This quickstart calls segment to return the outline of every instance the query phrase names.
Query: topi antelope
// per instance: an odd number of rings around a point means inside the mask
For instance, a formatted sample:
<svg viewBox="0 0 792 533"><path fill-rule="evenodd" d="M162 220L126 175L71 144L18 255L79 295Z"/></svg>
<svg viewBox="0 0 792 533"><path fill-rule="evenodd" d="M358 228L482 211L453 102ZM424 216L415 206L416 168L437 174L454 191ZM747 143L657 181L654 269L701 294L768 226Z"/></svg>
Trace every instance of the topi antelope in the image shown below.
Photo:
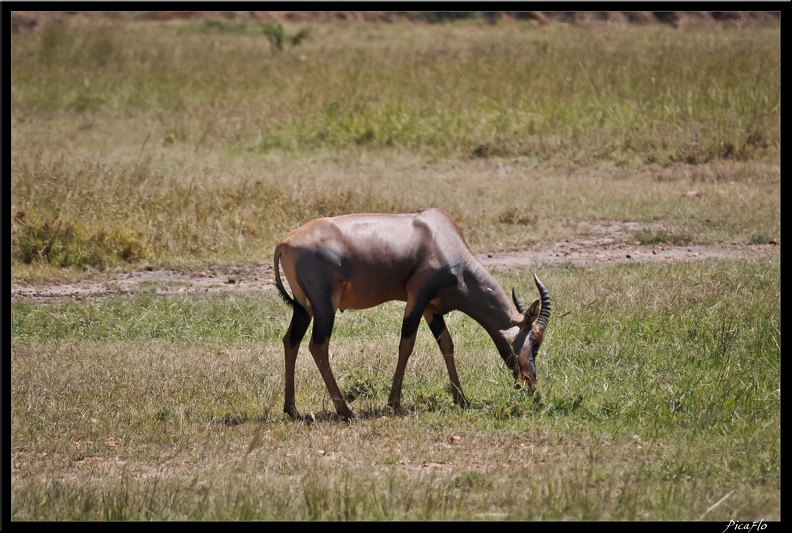
<svg viewBox="0 0 792 533"><path fill-rule="evenodd" d="M463 407L469 404L462 391L454 360L454 348L442 315L457 309L478 322L492 338L500 355L513 373L516 387L526 386L533 391L536 383L535 359L551 314L551 300L547 290L534 274L534 280L541 296L527 309L512 290L513 305L498 283L473 256L459 228L447 212L435 207L406 214L353 214L313 220L288 234L277 246L274 253L275 282L281 297L294 309L291 322L283 340L285 351L285 412L293 418L300 417L295 404L294 377L298 349L312 318L314 322L309 349L323 378L338 415L347 420L354 417L338 387L330 367L329 346L336 310L365 309L395 300L406 301L396 368L387 404L397 413L401 411L401 388L406 365L413 349L420 320L424 317L442 352L452 386L454 403ZM280 264L294 296L284 288L280 272Z"/></svg>

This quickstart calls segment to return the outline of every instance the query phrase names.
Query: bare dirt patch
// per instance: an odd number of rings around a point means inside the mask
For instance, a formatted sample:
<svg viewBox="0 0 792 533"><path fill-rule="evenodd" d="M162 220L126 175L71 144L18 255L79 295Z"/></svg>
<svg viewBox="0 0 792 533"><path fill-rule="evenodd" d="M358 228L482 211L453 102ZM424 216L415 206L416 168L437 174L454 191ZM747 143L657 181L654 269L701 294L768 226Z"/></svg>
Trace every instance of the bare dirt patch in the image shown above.
<svg viewBox="0 0 792 533"><path fill-rule="evenodd" d="M637 263L700 260L704 259L769 258L780 258L780 244L747 245L743 244L695 245L682 245L667 243L653 246L639 245L629 237L643 226L635 222L607 221L595 224L587 223L586 233L589 237L546 244L537 244L523 251L483 253L477 254L477 258L490 270L520 270L562 265L596 267L631 262ZM163 295L275 290L273 265L267 261L255 264L210 265L200 268L164 269L138 269L120 274L97 274L95 279L66 284L37 284L11 283L11 302L23 301L38 302L64 298L81 300L112 296L127 295L150 291Z"/></svg>

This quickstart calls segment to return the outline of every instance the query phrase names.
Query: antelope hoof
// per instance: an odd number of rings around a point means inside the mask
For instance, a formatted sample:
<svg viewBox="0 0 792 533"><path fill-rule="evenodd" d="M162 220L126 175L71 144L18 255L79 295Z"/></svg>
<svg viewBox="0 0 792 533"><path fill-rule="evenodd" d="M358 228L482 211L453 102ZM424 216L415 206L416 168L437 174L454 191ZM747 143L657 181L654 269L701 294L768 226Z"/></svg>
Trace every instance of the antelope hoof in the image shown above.
<svg viewBox="0 0 792 533"><path fill-rule="evenodd" d="M388 406L392 411L394 415L399 416L404 415L401 405L398 403L395 404L389 403Z"/></svg>
<svg viewBox="0 0 792 533"><path fill-rule="evenodd" d="M298 411L295 406L284 406L283 412L287 414L293 420L298 419L300 416Z"/></svg>
<svg viewBox="0 0 792 533"><path fill-rule="evenodd" d="M353 412L347 408L347 409L338 411L338 415L345 421L349 421L354 420L355 416Z"/></svg>

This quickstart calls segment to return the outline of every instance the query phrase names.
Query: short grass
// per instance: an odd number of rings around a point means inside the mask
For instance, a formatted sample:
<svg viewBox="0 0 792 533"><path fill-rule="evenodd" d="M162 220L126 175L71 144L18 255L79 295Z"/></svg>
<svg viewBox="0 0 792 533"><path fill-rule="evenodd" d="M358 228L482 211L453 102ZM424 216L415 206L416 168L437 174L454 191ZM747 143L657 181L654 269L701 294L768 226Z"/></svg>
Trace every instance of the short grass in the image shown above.
<svg viewBox="0 0 792 533"><path fill-rule="evenodd" d="M326 389L305 346L297 362L297 403L309 421L292 422L283 413L283 335L291 314L275 294L165 297L148 294L83 302L12 305L11 389L12 520L718 520L780 519L780 270L774 261L707 261L666 265L629 265L598 269L562 268L544 270L543 279L554 297L554 315L538 362L539 388L533 396L513 389L511 378L483 330L463 314L451 313L448 323L455 340L461 381L472 407L464 411L453 406L447 375L429 330L423 326L404 383L405 416L394 417L385 407L398 346L401 303L339 315L331 347L333 369L358 418L350 424L336 419ZM499 274L504 286L531 287L528 273Z"/></svg>

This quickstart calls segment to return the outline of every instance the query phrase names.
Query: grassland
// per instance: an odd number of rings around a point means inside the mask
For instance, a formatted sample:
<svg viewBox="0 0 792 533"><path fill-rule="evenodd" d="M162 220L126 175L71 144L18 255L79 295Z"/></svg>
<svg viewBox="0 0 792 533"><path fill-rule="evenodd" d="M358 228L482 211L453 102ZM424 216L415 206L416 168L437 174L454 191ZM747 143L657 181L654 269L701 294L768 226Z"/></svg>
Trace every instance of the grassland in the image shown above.
<svg viewBox="0 0 792 533"><path fill-rule="evenodd" d="M766 242L780 234L777 193L780 132L779 29L674 32L666 28L592 32L573 28L532 29L524 24L380 25L346 26L326 23L308 28L309 38L278 51L256 25L235 23L206 27L203 21L160 25L130 23L70 30L61 28L15 37L12 59L12 190L13 258L16 264L44 263L100 269L119 264L199 259L249 260L269 249L283 233L312 217L354 211L400 211L441 204L466 226L473 247L519 248L521 243L568 238L570 219L618 217L633 220L669 220L671 235L695 242ZM293 36L305 28L289 27L283 33Z"/></svg>
<svg viewBox="0 0 792 533"><path fill-rule="evenodd" d="M144 23L118 19L12 37L11 280L26 283L101 276L149 266L265 262L282 234L312 217L355 211L403 211L436 204L456 216L474 251L519 250L533 244L580 239L578 220L630 220L665 229L636 233L636 243L761 244L780 240L780 32L777 26L680 31L663 28L593 31L570 27L534 27L522 22L441 24L284 24L279 42L272 27L238 20ZM469 410L454 408L441 357L426 327L421 330L404 382L404 416L395 417L385 409L398 344L401 303L338 316L332 347L334 371L358 418L350 424L339 421L307 349L297 360L297 405L311 420L293 423L282 415L282 339L290 314L273 293L161 296L153 289L126 297L11 304L11 519L20 520L780 520L780 261L765 258L544 269L539 273L553 296L554 312L538 362L539 388L533 396L516 391L484 331L456 312L448 318ZM530 271L494 272L504 286L531 290Z"/></svg>

